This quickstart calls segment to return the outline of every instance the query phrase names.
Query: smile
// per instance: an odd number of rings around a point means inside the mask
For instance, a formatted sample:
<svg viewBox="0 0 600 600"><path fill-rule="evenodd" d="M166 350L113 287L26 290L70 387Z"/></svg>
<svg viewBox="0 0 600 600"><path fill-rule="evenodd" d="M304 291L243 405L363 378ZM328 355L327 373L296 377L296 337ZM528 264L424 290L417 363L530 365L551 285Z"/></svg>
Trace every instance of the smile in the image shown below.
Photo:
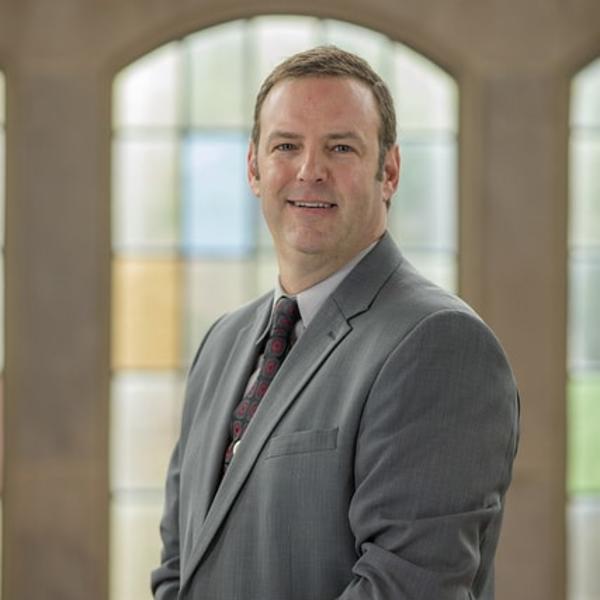
<svg viewBox="0 0 600 600"><path fill-rule="evenodd" d="M296 207L305 208L318 208L325 209L332 208L336 206L336 204L330 203L318 202L296 201L288 200L289 203Z"/></svg>

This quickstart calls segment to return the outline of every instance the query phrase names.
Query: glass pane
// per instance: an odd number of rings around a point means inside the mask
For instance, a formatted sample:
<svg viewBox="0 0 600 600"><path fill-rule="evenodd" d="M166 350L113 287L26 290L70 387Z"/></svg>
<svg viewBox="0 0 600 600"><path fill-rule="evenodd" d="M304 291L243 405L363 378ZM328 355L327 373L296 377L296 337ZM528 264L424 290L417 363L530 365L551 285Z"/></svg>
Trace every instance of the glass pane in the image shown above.
<svg viewBox="0 0 600 600"><path fill-rule="evenodd" d="M570 497L567 513L568 549L567 547L569 600L590 600L600 597L600 572L597 567L600 550L600 330L598 316L600 303L600 162L600 59L576 76L572 88L571 122L574 126L571 132L570 154L569 285L568 356L569 378L567 388L567 440L568 444L567 487Z"/></svg>
<svg viewBox="0 0 600 600"><path fill-rule="evenodd" d="M146 368L171 369L178 367L180 358L180 300L180 266L176 261L164 260L136 260L116 258L113 260L112 339L112 364L114 369L142 369Z"/></svg>
<svg viewBox="0 0 600 600"><path fill-rule="evenodd" d="M600 126L600 59L597 60L581 71L574 80L572 88L572 101L571 120L572 124L580 126Z"/></svg>
<svg viewBox="0 0 600 600"><path fill-rule="evenodd" d="M421 140L417 138L401 140L400 145L402 165L398 192L393 199L390 214L390 227L403 250L412 247L442 250L454 252L457 246L456 234L457 202L456 147L453 139L433 139L428 137Z"/></svg>
<svg viewBox="0 0 600 600"><path fill-rule="evenodd" d="M258 234L257 246L260 251L264 253L274 253L274 248L273 241L268 227L262 215L260 207L260 200L256 198L255 200L258 207L257 209L260 215L257 226Z"/></svg>
<svg viewBox="0 0 600 600"><path fill-rule="evenodd" d="M204 254L224 256L238 256L246 254L253 249L257 203L250 193L246 179L246 157L248 138L245 132L231 133L193 134L185 139L183 150L183 241L185 254Z"/></svg>
<svg viewBox="0 0 600 600"><path fill-rule="evenodd" d="M176 372L135 372L118 374L113 378L111 396L111 488L116 491L135 488L161 490L164 483L169 460L178 436L183 390L182 376Z"/></svg>
<svg viewBox="0 0 600 600"><path fill-rule="evenodd" d="M426 277L438 285L451 292L456 292L457 286L457 264L454 256L443 252L432 252L414 251L409 249L403 251L404 256Z"/></svg>
<svg viewBox="0 0 600 600"><path fill-rule="evenodd" d="M189 364L208 329L220 316L237 308L243 304L274 288L278 274L277 262L274 254L261 254L256 260L238 261L191 261L186 264L186 303L184 343L185 365Z"/></svg>
<svg viewBox="0 0 600 600"><path fill-rule="evenodd" d="M571 378L568 385L568 488L571 493L600 492L600 374L591 374Z"/></svg>
<svg viewBox="0 0 600 600"><path fill-rule="evenodd" d="M333 44L345 50L356 53L367 61L380 75L384 76L383 67L384 58L392 51L391 43L387 37L378 33L350 23L341 21L328 20L323 23L324 27L325 39L325 44Z"/></svg>
<svg viewBox="0 0 600 600"><path fill-rule="evenodd" d="M190 99L191 123L194 126L245 126L248 116L244 112L246 90L244 86L244 21L237 21L228 24L211 28L191 36L186 40L189 44L190 75L191 81Z"/></svg>
<svg viewBox="0 0 600 600"><path fill-rule="evenodd" d="M185 323L185 346L184 353L189 363L192 358L207 330L218 317L237 308L257 296L255 283L256 279L254 261L233 261L205 260L203 261L191 261L186 264L186 311L184 319Z"/></svg>
<svg viewBox="0 0 600 600"><path fill-rule="evenodd" d="M391 91L396 103L398 126L400 132L413 129L436 129L457 131L457 87L453 79L441 69L423 57L406 47L396 44L393 59L393 86Z"/></svg>
<svg viewBox="0 0 600 600"><path fill-rule="evenodd" d="M161 500L153 497L148 499L142 497L137 499L134 495L134 499L116 497L112 504L111 511L110 583L110 600L152 600L149 581L149 573L160 564L160 547L159 524L162 512Z"/></svg>
<svg viewBox="0 0 600 600"><path fill-rule="evenodd" d="M570 244L575 245L588 245L593 244L600 245L600 132L595 135L582 133L573 133L571 147L571 200L572 204L570 224Z"/></svg>
<svg viewBox="0 0 600 600"><path fill-rule="evenodd" d="M573 600L595 600L600 598L600 571L598 567L598 549L600 549L600 496L593 496L589 497L575 498L569 502L567 513L568 533L568 576L569 588L568 597Z"/></svg>
<svg viewBox="0 0 600 600"><path fill-rule="evenodd" d="M139 59L121 71L115 79L114 90L114 123L115 127L132 126L176 126L179 121L180 85L180 56L178 43L170 43Z"/></svg>
<svg viewBox="0 0 600 600"><path fill-rule="evenodd" d="M130 248L141 249L166 249L175 247L178 240L178 215L176 195L178 188L176 180L177 164L177 140L175 136L167 134L163 136L139 137L118 137L113 144L113 247L120 249Z"/></svg>
<svg viewBox="0 0 600 600"><path fill-rule="evenodd" d="M294 53L313 47L319 43L320 26L318 20L310 17L282 16L257 17L251 21L252 33L255 54L251 95L253 99L262 81L277 64Z"/></svg>
<svg viewBox="0 0 600 600"><path fill-rule="evenodd" d="M581 252L572 257L570 269L569 328L569 345L568 352L570 369L575 371L595 369L600 371L600 330L598 317L600 305L600 253L585 253Z"/></svg>
<svg viewBox="0 0 600 600"><path fill-rule="evenodd" d="M258 256L257 271L257 296L262 294L270 290L274 289L278 276L279 272L277 260L274 253L262 253Z"/></svg>

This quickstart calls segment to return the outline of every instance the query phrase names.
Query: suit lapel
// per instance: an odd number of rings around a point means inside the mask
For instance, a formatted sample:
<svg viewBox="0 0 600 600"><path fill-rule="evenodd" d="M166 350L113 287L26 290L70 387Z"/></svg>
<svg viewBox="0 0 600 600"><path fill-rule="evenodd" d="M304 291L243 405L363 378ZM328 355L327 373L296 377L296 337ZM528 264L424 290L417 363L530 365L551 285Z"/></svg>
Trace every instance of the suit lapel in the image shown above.
<svg viewBox="0 0 600 600"><path fill-rule="evenodd" d="M204 523L216 492L221 481L224 455L229 438L229 430L232 412L242 396L244 389L257 361L258 350L256 343L269 317L272 304L272 294L269 294L258 308L255 321L240 329L232 346L214 395L218 400L213 402L202 424L202 429L194 433L193 443L198 445L189 454L202 457L205 467L192 469L197 478L192 487L193 507L193 521L187 528L185 540L183 547L184 554L190 553L197 544L199 539L203 535Z"/></svg>
<svg viewBox="0 0 600 600"><path fill-rule="evenodd" d="M319 331L311 325L297 342L271 384L256 413L253 417L244 435L239 452L231 463L217 491L202 527L192 554L186 562L181 581L181 590L185 586L219 528L253 467L260 453L275 427L295 399L306 382L311 378L327 357L351 329L335 305L329 303L330 314L318 320L328 324L328 328Z"/></svg>
<svg viewBox="0 0 600 600"><path fill-rule="evenodd" d="M331 297L327 299L310 325L298 341L273 381L245 433L240 451L232 462L215 495L188 559L185 563L181 578L181 591L185 587L225 518L251 471L258 457L273 431L290 406L296 399L305 385L321 367L337 346L352 330L349 319L368 309L385 281L402 260L400 253L387 233L382 240L343 281ZM229 398L239 398L250 372L247 365L250 354L247 341L241 341L241 331L238 340L245 356L237 373L246 375L242 382L234 382L233 373L226 393ZM213 422L221 424L218 444L221 462L224 449L223 438L227 438L227 428L222 423L228 424L234 404L229 400L223 409L227 414L219 413ZM211 491L218 483L220 473L214 463L211 478Z"/></svg>

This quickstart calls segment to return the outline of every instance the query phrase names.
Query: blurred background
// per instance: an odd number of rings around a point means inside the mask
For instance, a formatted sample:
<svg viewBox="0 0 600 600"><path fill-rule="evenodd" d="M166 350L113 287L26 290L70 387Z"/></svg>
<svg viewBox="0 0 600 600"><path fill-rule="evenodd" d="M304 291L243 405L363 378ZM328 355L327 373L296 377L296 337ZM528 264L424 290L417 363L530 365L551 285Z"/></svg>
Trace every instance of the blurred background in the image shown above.
<svg viewBox="0 0 600 600"><path fill-rule="evenodd" d="M277 271L272 245L246 181L245 162L255 94L263 78L284 57L315 45L332 43L362 55L387 80L396 102L403 175L390 212L390 230L409 259L433 280L469 301L495 330L513 363L522 396L522 437L497 560L498 600L600 600L600 147L600 4L595 0L510 1L442 0L336 0L326 7L317 1L160 0L0 2L0 231L3 237L0 356L2 371L2 599L150 600L149 573L159 562L163 478L177 434L187 367L203 335L214 319L272 287Z"/></svg>

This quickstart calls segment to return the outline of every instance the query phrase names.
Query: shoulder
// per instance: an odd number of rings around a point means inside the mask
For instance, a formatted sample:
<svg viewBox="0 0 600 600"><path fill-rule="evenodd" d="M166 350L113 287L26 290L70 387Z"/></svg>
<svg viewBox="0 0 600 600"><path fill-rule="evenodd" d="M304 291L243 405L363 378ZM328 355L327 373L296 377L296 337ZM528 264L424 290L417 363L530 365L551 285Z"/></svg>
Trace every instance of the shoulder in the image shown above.
<svg viewBox="0 0 600 600"><path fill-rule="evenodd" d="M386 323L389 328L403 331L403 337L419 330L430 330L456 332L465 331L479 332L489 335L491 331L476 312L462 299L432 282L417 271L404 257L379 290L371 308L377 319Z"/></svg>
<svg viewBox="0 0 600 600"><path fill-rule="evenodd" d="M402 365L422 369L429 366L436 372L444 366L455 373L465 368L471 372L478 368L480 373L488 373L490 368L502 371L509 379L513 378L506 354L499 340L493 331L467 303L452 293L436 285L417 271L403 256L376 294L369 309L355 317L351 325L360 333L361 344L372 357L377 351L384 360L380 367Z"/></svg>
<svg viewBox="0 0 600 600"><path fill-rule="evenodd" d="M384 324L382 336L389 337L389 353L383 369L391 367L395 378L398 371L419 373L418 380L423 384L436 380L451 382L454 387L461 385L473 385L478 380L483 387L495 386L499 390L505 390L507 399L514 397L515 380L507 356L499 340L493 331L469 305L457 296L439 287L418 273L407 261L403 261L382 288L375 307L379 321Z"/></svg>

